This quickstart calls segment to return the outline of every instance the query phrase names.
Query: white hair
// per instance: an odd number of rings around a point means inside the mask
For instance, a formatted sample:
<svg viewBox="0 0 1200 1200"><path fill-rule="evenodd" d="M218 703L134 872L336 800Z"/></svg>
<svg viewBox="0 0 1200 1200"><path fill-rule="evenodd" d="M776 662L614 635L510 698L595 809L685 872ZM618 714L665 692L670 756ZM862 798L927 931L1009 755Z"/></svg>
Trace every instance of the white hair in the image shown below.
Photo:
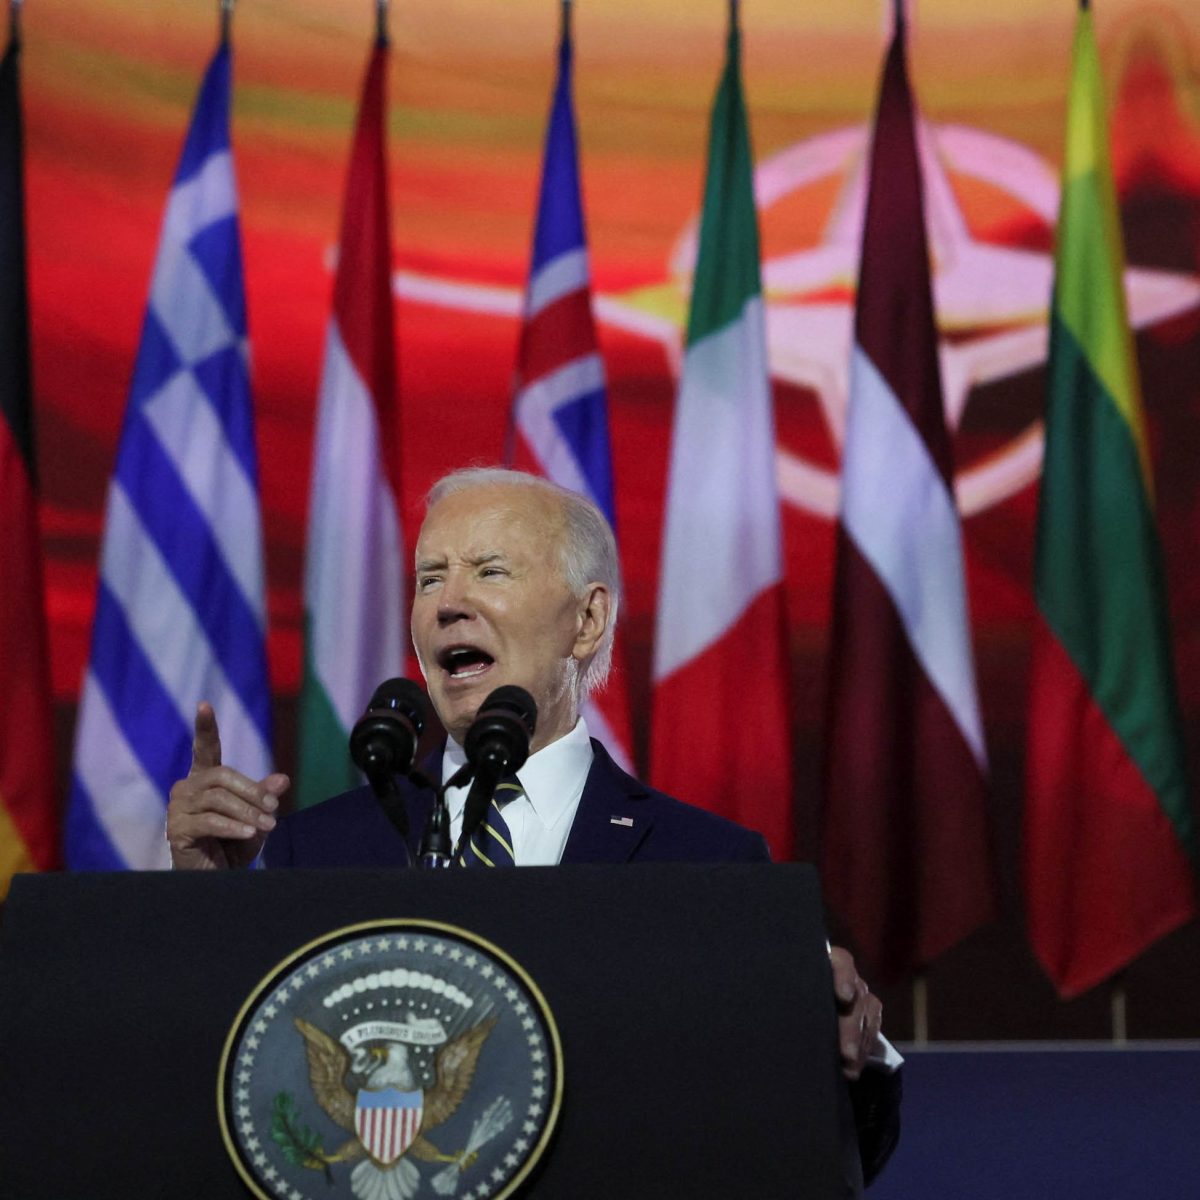
<svg viewBox="0 0 1200 1200"><path fill-rule="evenodd" d="M536 475L500 467L472 467L454 471L440 478L429 491L426 500L427 511L444 498L463 491L492 486L528 487L553 497L560 503L564 519L565 532L561 542L560 569L568 587L579 599L585 595L588 585L597 582L606 585L610 598L606 629L593 655L584 665L578 681L581 699L603 685L611 670L614 638L621 595L620 566L614 533L604 513L587 497Z"/></svg>

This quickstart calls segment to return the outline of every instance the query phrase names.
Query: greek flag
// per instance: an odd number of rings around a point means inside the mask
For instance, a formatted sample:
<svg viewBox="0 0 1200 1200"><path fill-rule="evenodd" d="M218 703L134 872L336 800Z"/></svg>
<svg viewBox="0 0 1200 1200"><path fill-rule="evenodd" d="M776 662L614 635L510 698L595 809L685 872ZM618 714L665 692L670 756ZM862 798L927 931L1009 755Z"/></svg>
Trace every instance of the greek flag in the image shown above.
<svg viewBox="0 0 1200 1200"><path fill-rule="evenodd" d="M262 544L236 192L229 132L231 57L228 43L221 44L205 76L166 210L114 473L109 488L89 667L81 696L66 831L67 861L74 868L108 869L165 866L164 813L170 783L188 773L194 711L201 698L213 702L221 727L225 761L258 778L269 772L270 714L266 664Z"/></svg>

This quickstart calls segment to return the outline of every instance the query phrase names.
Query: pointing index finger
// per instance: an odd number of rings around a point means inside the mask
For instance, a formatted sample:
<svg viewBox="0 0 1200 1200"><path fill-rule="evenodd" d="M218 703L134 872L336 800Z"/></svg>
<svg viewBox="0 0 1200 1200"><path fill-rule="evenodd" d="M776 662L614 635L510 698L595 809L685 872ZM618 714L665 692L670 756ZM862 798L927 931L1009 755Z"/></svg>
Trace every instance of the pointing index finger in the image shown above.
<svg viewBox="0 0 1200 1200"><path fill-rule="evenodd" d="M198 706L195 720L191 770L193 772L221 765L221 749L219 732L214 710L208 702L201 702Z"/></svg>

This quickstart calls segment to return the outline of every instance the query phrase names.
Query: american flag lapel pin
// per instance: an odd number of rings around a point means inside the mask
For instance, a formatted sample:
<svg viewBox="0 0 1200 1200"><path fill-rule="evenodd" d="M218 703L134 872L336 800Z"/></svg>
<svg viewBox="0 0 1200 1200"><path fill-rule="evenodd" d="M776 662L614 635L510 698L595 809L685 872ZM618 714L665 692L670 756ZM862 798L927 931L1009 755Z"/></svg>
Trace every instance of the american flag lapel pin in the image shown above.
<svg viewBox="0 0 1200 1200"><path fill-rule="evenodd" d="M610 823L617 826L632 827L634 823L633 819L629 817L612 816L610 819Z"/></svg>

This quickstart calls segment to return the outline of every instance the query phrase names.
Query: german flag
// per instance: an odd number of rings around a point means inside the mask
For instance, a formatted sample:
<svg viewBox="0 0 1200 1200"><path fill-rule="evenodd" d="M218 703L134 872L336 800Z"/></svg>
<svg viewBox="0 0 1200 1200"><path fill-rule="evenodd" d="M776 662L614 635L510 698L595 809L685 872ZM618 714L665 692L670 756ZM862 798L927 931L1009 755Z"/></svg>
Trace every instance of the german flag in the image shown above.
<svg viewBox="0 0 1200 1200"><path fill-rule="evenodd" d="M18 75L19 41L15 28L0 65L0 899L5 895L14 872L49 868L57 862L51 713L40 540L38 534L24 223L23 144Z"/></svg>

